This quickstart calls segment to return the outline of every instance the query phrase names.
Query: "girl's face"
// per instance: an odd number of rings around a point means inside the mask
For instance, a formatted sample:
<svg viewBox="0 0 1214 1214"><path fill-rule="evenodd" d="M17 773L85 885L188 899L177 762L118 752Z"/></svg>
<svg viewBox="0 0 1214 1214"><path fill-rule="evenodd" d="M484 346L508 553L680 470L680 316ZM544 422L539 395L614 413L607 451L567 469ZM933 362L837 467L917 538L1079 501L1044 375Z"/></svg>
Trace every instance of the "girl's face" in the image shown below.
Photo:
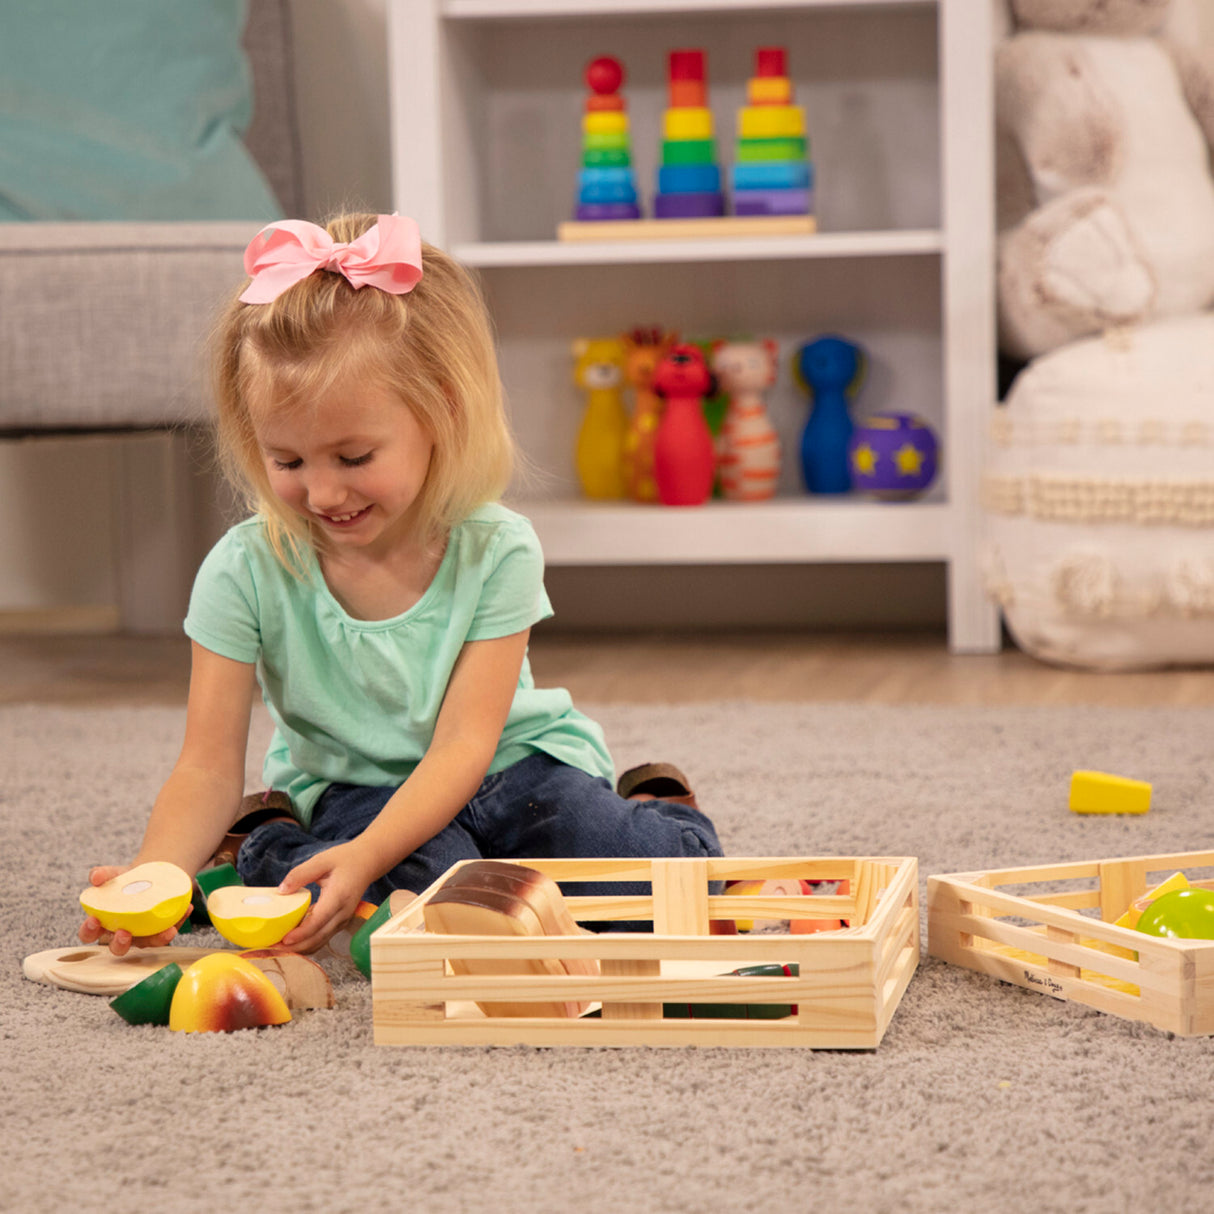
<svg viewBox="0 0 1214 1214"><path fill-rule="evenodd" d="M409 407L387 388L347 375L320 397L301 407L262 411L254 414L254 428L272 491L287 506L316 527L337 549L362 549L373 555L385 554L397 542L409 535L412 509L426 480L434 444Z"/></svg>

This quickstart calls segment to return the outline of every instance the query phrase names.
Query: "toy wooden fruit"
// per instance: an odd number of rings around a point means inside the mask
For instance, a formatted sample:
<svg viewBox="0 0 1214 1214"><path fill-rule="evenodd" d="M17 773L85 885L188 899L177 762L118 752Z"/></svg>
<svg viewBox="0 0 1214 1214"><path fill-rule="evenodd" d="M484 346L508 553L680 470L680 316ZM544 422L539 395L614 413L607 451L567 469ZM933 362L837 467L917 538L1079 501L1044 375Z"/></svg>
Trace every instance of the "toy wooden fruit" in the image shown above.
<svg viewBox="0 0 1214 1214"><path fill-rule="evenodd" d="M108 931L128 930L136 938L155 935L177 924L186 913L192 894L191 878L180 867L167 862L149 862L130 869L100 886L90 886L80 893L80 905Z"/></svg>
<svg viewBox="0 0 1214 1214"><path fill-rule="evenodd" d="M461 866L428 900L423 912L427 931L465 935L522 936L583 935L564 902L559 886L549 877L523 865L491 861L475 861ZM529 958L516 960L452 959L451 968L457 974L545 975L598 974L598 963L589 958L570 961L546 958ZM579 1016L589 1008L589 1002L573 1001L534 1003L487 1001L479 1005L487 1016Z"/></svg>
<svg viewBox="0 0 1214 1214"><path fill-rule="evenodd" d="M1159 937L1183 939L1214 939L1214 890L1191 887L1173 890L1158 897L1143 911L1135 926L1137 930Z"/></svg>
<svg viewBox="0 0 1214 1214"><path fill-rule="evenodd" d="M303 918L312 899L308 889L282 896L272 887L225 886L214 890L206 902L212 924L225 938L244 949L262 949L279 943Z"/></svg>
<svg viewBox="0 0 1214 1214"><path fill-rule="evenodd" d="M390 897L384 900L375 913L364 922L351 937L350 946L350 957L364 977L371 978L370 945L370 938L373 933L390 919L393 913Z"/></svg>
<svg viewBox="0 0 1214 1214"><path fill-rule="evenodd" d="M332 1008L335 1002L330 980L322 967L309 958L282 948L269 948L244 951L239 956L255 965L270 981L283 997L289 1010Z"/></svg>
<svg viewBox="0 0 1214 1214"><path fill-rule="evenodd" d="M193 1032L224 1031L286 1023L292 1018L285 1001L268 977L251 962L234 955L216 953L195 962L185 971L174 993L169 1016L169 1028L174 1031Z"/></svg>
<svg viewBox="0 0 1214 1214"><path fill-rule="evenodd" d="M328 941L326 947L330 954L349 959L352 955L352 941L361 928L376 914L378 909L374 903L360 901L349 919Z"/></svg>
<svg viewBox="0 0 1214 1214"><path fill-rule="evenodd" d="M171 962L136 984L119 996L111 1001L110 1007L131 1025L151 1024L164 1025L168 1023L172 999L184 972L178 964Z"/></svg>

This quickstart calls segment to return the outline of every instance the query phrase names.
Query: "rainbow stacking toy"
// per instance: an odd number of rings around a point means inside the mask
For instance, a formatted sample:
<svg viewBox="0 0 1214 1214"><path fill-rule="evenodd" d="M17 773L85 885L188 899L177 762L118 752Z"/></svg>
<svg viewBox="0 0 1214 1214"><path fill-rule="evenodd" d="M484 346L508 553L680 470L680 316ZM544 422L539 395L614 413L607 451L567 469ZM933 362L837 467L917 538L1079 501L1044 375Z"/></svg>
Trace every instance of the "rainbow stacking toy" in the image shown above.
<svg viewBox="0 0 1214 1214"><path fill-rule="evenodd" d="M675 50L669 54L669 105L664 114L661 164L658 169L654 211L655 219L687 219L720 217L725 213L720 169L716 161L713 115L708 107L705 77L704 54L703 50Z"/></svg>
<svg viewBox="0 0 1214 1214"><path fill-rule="evenodd" d="M756 51L756 75L747 82L747 105L738 111L736 161L732 171L733 213L739 216L799 215L812 213L813 171L809 156L803 107L793 104L792 82L787 74L785 48L764 46Z"/></svg>
<svg viewBox="0 0 1214 1214"><path fill-rule="evenodd" d="M605 56L592 60L587 66L584 79L591 92L587 98L582 122L583 142L582 166L578 178L578 194L575 217L579 221L635 220L641 216L631 159L631 142L628 116L625 103L618 91L624 80L624 71L618 60Z"/></svg>

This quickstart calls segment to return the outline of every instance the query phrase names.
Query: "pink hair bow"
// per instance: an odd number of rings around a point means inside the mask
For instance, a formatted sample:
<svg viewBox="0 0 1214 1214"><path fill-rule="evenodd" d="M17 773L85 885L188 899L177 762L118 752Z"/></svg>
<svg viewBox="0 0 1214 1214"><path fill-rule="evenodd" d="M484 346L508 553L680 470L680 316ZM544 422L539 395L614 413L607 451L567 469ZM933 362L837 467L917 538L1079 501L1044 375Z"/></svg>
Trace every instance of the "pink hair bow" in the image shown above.
<svg viewBox="0 0 1214 1214"><path fill-rule="evenodd" d="M253 281L239 298L243 302L253 304L267 303L320 268L341 274L357 289L370 285L391 294L407 294L423 276L419 226L413 219L397 215L379 215L377 223L352 243L335 242L323 228L304 220L284 220L267 225L252 240L244 253L244 268Z"/></svg>

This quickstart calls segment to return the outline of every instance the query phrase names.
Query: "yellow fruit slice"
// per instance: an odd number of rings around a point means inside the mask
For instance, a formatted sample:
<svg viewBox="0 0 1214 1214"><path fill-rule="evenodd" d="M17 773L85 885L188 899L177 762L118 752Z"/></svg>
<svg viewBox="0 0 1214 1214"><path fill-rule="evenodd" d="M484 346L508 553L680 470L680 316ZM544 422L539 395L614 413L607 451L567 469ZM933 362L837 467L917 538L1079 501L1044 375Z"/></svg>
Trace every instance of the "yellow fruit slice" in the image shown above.
<svg viewBox="0 0 1214 1214"><path fill-rule="evenodd" d="M100 886L86 888L80 895L80 905L108 931L126 930L138 937L154 935L175 925L184 915L191 901L192 885L189 875L176 865L166 862L149 862L130 869Z"/></svg>
<svg viewBox="0 0 1214 1214"><path fill-rule="evenodd" d="M214 890L207 900L207 911L213 925L225 938L244 949L261 949L276 944L302 920L312 899L308 890L302 890L290 895L281 895L272 887L225 886Z"/></svg>
<svg viewBox="0 0 1214 1214"><path fill-rule="evenodd" d="M200 959L186 969L174 992L169 1015L169 1028L174 1031L193 1032L227 1031L285 1023L291 1020L291 1014L282 996L267 976L251 962L234 955L216 953Z"/></svg>

